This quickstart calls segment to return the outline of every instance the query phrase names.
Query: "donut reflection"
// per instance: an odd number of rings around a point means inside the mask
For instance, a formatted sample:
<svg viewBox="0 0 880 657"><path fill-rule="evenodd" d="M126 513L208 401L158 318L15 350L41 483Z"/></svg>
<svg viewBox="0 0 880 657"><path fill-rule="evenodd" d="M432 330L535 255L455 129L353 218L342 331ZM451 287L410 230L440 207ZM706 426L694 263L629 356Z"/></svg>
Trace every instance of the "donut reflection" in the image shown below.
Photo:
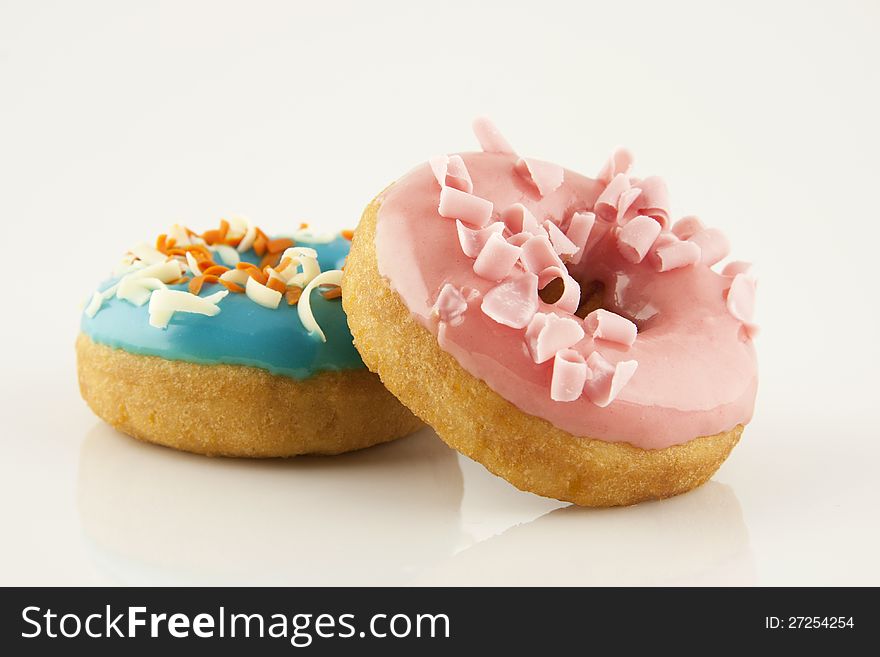
<svg viewBox="0 0 880 657"><path fill-rule="evenodd" d="M289 460L241 460L195 456L123 438L107 425L97 425L83 443L78 483L78 508L84 534L99 568L115 582L131 585L250 584L254 585L403 584L424 569L452 555L461 538L460 507L464 484L456 455L427 428L403 440L335 457L301 457Z"/></svg>
<svg viewBox="0 0 880 657"><path fill-rule="evenodd" d="M441 566L426 573L419 581L424 584L468 585L581 586L720 585L748 585L756 582L754 559L740 505L731 487L713 481L689 493L663 501L643 503L633 507L594 509L569 506L554 510L528 523L516 526L466 549Z"/></svg>

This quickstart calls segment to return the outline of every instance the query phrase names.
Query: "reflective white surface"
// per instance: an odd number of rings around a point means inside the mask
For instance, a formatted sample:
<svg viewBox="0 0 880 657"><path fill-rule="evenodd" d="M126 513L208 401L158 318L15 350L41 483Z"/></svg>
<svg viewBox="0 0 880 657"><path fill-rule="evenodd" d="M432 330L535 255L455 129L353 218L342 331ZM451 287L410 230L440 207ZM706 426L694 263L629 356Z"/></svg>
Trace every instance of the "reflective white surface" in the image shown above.
<svg viewBox="0 0 880 657"><path fill-rule="evenodd" d="M872 194L880 178L877 73L877 2L737 3L723 9L699 3L525 3L449 3L441 8L413 3L57 3L5 2L0 12L0 224L7 242L0 337L0 584L880 584L878 365L876 251L880 236ZM579 509L521 492L445 447L429 429L402 441L342 457L260 462L201 458L135 442L99 422L78 397L73 350L81 303L125 250L179 218L203 229L228 212L244 212L273 232L310 220L334 227L353 226L368 199L410 166L440 152L475 148L468 122L479 112L489 112L521 151L588 172L597 170L615 143L625 143L636 152L638 172L667 177L675 215L696 212L729 235L737 256L758 264L761 380L756 417L711 484L677 499L612 510Z"/></svg>

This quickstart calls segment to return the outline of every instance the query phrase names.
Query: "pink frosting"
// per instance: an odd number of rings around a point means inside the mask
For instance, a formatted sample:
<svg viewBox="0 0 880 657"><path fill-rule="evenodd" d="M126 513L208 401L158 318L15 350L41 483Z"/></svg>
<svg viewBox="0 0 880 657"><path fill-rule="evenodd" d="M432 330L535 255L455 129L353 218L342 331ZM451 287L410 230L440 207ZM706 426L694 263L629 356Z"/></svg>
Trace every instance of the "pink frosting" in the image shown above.
<svg viewBox="0 0 880 657"><path fill-rule="evenodd" d="M538 416L575 435L629 443L644 448L660 448L728 430L750 420L758 381L755 352L742 318L748 316L748 289L741 291L745 284L711 270L704 262L659 273L653 265L654 251L643 263L630 263L618 250L617 204L621 193L632 186L626 177L632 157L618 157L610 172L620 191L606 195L608 221L592 221L600 194L606 191L604 183L567 170L559 187L544 196L516 171L517 156L505 151L461 154L472 181L474 195L491 203L489 216L480 215L479 228L500 219L498 212L519 203L543 223L550 219L580 250L564 264L549 237L529 235L527 240L510 230L492 233L523 249L518 262L500 283L475 274L473 257L463 253L456 224L438 215L441 190L428 163L416 168L383 192L378 213L376 244L379 270L418 322L437 337L440 345L465 369L525 413ZM579 295L580 284L601 283L604 288L604 309L636 323L638 332L631 347L589 334L544 362L536 363L526 333L537 312L581 322L572 313L579 301L549 304L538 296L537 288L558 276ZM433 309L444 285L478 290L482 298L469 304L456 325L440 319ZM671 232L663 231L653 247L660 250L680 242ZM584 386L576 397L578 363L584 360Z"/></svg>

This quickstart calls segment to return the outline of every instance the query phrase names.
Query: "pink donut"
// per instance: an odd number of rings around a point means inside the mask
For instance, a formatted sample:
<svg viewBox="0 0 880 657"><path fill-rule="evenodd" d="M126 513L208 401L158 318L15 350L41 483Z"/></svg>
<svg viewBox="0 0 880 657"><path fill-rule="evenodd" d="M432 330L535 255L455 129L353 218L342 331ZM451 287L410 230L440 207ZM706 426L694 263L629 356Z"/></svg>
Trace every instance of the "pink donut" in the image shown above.
<svg viewBox="0 0 880 657"><path fill-rule="evenodd" d="M736 263L719 273L711 268L728 254L725 236L690 216L672 225L666 186L660 177L635 178L630 173L632 156L618 149L596 178L589 178L553 164L517 155L496 129L484 118L474 124L483 152L437 157L407 173L376 199L373 241L377 273L410 315L463 370L523 414L541 420L572 442L623 444L641 451L664 450L702 438L737 432L752 416L757 386L756 356L752 341L755 282L745 263ZM589 481L566 497L489 464L490 468L528 490L589 504L602 496ZM635 496L610 496L608 503L623 503L680 492L702 481L671 489L656 486ZM360 353L370 352L371 335L361 329L358 310L345 306ZM383 356L368 353L364 360L386 380ZM420 415L434 415L404 393L399 397ZM348 269L358 268L357 235ZM434 425L437 417L422 417Z"/></svg>

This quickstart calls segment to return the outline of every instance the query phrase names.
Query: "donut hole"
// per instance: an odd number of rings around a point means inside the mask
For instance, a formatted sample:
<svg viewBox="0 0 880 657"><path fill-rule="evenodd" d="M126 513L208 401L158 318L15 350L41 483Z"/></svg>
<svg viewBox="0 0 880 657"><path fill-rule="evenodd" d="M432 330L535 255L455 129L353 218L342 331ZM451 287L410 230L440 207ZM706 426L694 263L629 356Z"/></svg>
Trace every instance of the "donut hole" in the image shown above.
<svg viewBox="0 0 880 657"><path fill-rule="evenodd" d="M574 314L583 320L592 312L599 309L603 309L622 316L636 324L639 333L644 329L644 319L635 317L619 308L615 307L611 303L607 303L606 284L599 280L592 280L584 283L579 283L581 292L578 308ZM551 305L559 300L564 292L564 281L560 276L546 284L538 293L541 300L545 303Z"/></svg>
<svg viewBox="0 0 880 657"><path fill-rule="evenodd" d="M605 284L597 279L580 285L581 293L579 305L575 315L583 319L590 313L601 308L609 309L604 306L605 298Z"/></svg>

